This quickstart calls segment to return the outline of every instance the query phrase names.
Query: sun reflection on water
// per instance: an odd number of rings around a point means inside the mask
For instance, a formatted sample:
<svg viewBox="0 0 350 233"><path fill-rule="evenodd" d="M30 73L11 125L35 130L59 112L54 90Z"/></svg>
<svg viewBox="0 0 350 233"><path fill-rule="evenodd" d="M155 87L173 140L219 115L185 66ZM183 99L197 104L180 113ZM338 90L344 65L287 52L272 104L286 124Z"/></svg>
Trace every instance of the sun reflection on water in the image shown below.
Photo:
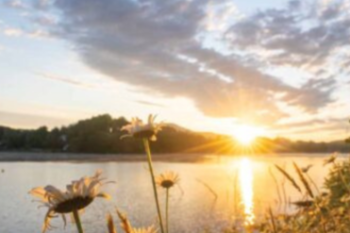
<svg viewBox="0 0 350 233"><path fill-rule="evenodd" d="M248 158L242 158L240 162L239 171L239 178L240 186L242 201L244 206L245 222L246 225L250 225L254 223L254 219L255 217L253 211L253 172L251 162Z"/></svg>

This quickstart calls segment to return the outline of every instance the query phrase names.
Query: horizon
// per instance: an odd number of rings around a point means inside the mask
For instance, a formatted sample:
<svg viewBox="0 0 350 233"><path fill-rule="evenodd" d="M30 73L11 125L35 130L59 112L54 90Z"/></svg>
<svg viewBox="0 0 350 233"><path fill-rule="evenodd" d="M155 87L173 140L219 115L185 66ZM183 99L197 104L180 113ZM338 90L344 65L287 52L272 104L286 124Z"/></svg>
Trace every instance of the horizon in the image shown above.
<svg viewBox="0 0 350 233"><path fill-rule="evenodd" d="M253 137L246 141L232 134L228 134L215 132L211 131L204 131L192 130L174 122L166 122L163 127L168 127L172 128L177 129L188 131L193 133L206 135L207 134L220 135L230 137L235 141L239 143L244 147L249 147L253 144L260 139L277 140L281 139L290 141L291 142L299 142L297 141L304 142L325 143L342 142L347 145L346 138L342 138L338 140L321 141L317 141L305 139L306 140L287 138L289 137L277 136L271 136L271 137L264 135L257 135ZM46 125L41 125L37 127L33 128L27 127L29 128L20 128L12 127L0 124L0 128L2 127L9 128L13 130L36 130L45 126L49 132L55 129L60 129L76 125L81 121L88 121L95 118L107 115L111 117L114 121L122 118L129 122L132 120L122 116L113 116L107 113L103 114L100 114L96 115L86 118L77 120L73 122L58 126L49 127Z"/></svg>
<svg viewBox="0 0 350 233"><path fill-rule="evenodd" d="M251 136L272 138L281 137L293 140L332 141L344 140L349 137L350 97L350 58L348 38L350 38L350 1L299 1L271 0L260 2L237 0L211 1L207 0L152 2L154 1L113 0L87 0L82 3L62 0L8 0L0 2L0 82L2 89L0 96L0 124L14 128L33 129L44 125L51 129L106 113L112 116L137 117L145 120L149 113L158 114L159 119L176 124L189 130L237 136L249 129Z"/></svg>

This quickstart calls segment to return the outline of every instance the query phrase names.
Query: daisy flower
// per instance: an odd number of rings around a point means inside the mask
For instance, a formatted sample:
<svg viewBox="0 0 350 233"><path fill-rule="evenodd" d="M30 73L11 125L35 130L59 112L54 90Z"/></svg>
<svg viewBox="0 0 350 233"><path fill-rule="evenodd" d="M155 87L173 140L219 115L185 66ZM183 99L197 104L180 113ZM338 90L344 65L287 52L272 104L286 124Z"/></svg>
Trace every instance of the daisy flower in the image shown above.
<svg viewBox="0 0 350 233"><path fill-rule="evenodd" d="M149 167L154 195L159 220L160 228L161 233L165 233L163 224L162 215L160 210L160 206L156 186L155 177L153 169L152 161L151 148L150 150L149 140L154 141L156 140L156 134L161 130L162 124L157 124L154 122L156 117L150 114L148 118L148 123L144 124L139 118L133 118L131 123L121 128L129 133L126 135L124 135L120 138L128 137L132 137L142 139L147 157L147 160Z"/></svg>
<svg viewBox="0 0 350 233"><path fill-rule="evenodd" d="M159 175L156 179L156 183L161 187L165 189L166 189L166 205L165 209L166 217L166 233L170 232L169 231L169 189L179 182L179 176L175 172L169 171L168 172L164 172L164 173Z"/></svg>
<svg viewBox="0 0 350 233"><path fill-rule="evenodd" d="M161 187L168 189L172 187L180 181L178 174L174 173L176 172L168 171L168 172L164 172L164 173L159 175L156 179L156 183Z"/></svg>
<svg viewBox="0 0 350 233"><path fill-rule="evenodd" d="M121 128L122 131L126 131L129 133L127 134L122 136L122 138L127 137L141 138L146 138L152 140L150 141L155 141L156 139L156 135L161 129L162 124L157 124L154 122L156 117L155 115L150 114L148 118L148 123L143 123L143 121L138 118L132 118L132 120L130 124L126 125Z"/></svg>
<svg viewBox="0 0 350 233"><path fill-rule="evenodd" d="M73 213L75 215L82 210L92 203L96 197L100 197L108 199L111 197L109 195L99 190L102 185L109 182L102 183L104 179L100 177L102 172L96 172L95 176L89 177L84 177L79 180L73 182L66 187L66 191L62 191L59 189L51 185L44 187L38 187L31 190L30 193L32 195L39 198L41 203L48 208L45 218L42 231L43 233L47 230L51 228L50 222L51 218L61 215L66 225L66 221L65 214Z"/></svg>

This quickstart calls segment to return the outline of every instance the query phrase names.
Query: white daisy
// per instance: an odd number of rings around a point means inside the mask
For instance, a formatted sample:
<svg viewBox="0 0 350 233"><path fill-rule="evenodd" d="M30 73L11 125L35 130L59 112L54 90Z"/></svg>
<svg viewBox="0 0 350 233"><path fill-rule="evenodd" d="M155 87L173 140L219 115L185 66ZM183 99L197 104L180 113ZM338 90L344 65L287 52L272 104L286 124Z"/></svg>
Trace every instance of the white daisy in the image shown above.
<svg viewBox="0 0 350 233"><path fill-rule="evenodd" d="M161 187L168 189L172 187L180 181L178 174L174 173L176 172L169 171L161 174L156 178L156 183Z"/></svg>
<svg viewBox="0 0 350 233"><path fill-rule="evenodd" d="M147 138L153 141L157 140L156 139L156 134L161 130L162 124L158 124L154 123L154 121L156 117L151 114L150 114L148 118L148 123L144 125L143 121L138 118L132 118L132 119L131 123L121 128L122 132L124 130L128 132L128 134L122 136L122 138L126 137L143 138Z"/></svg>
<svg viewBox="0 0 350 233"><path fill-rule="evenodd" d="M100 178L101 172L96 172L95 176L89 177L84 177L77 181L74 181L66 187L67 189L66 191L62 191L51 185L44 187L38 187L31 190L30 194L34 196L39 197L44 206L48 207L48 211L45 217L42 232L45 232L46 230L51 228L50 222L51 218L55 217L57 214L61 214L65 224L66 222L65 214L71 213L74 211L78 211L82 210L90 204L92 203L95 197L100 197L108 199L111 197L109 195L103 192L99 192L100 186L108 182L103 183L104 178Z"/></svg>

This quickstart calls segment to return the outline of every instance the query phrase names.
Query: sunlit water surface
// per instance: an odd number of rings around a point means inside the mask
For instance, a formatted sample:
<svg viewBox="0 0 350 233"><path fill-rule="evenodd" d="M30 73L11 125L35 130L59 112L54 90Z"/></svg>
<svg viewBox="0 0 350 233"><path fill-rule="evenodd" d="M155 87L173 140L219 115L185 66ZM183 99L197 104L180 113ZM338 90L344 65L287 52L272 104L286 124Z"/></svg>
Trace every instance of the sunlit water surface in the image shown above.
<svg viewBox="0 0 350 233"><path fill-rule="evenodd" d="M280 204L286 200L296 201L301 199L301 195L290 185L283 178L274 167L274 163L284 167L297 178L292 167L292 160L301 166L314 165L309 172L315 183L321 186L329 167L323 166L324 155L317 155L290 157L257 157L253 158L241 157L213 157L212 162L196 163L155 162L154 166L157 173L169 170L177 171L181 178L180 185L172 189L170 193L170 232L177 233L190 233L203 232L203 229L210 229L216 232L223 228L235 225L239 227L245 224L250 224L262 217L267 208L271 206L275 212L291 212L295 210L293 206ZM82 221L86 233L106 233L105 216L108 212L115 213L115 207L127 214L134 227L147 226L156 223L156 213L149 173L145 162L70 163L66 162L17 162L15 163L0 163L0 169L5 169L0 175L0 233L27 233L40 232L46 210L46 208L37 208L38 205L28 193L31 188L51 184L62 189L71 181L86 175L92 175L97 169L101 169L107 178L117 183L105 186L104 190L112 195L113 199L109 201L97 199L88 207L82 217ZM62 219L58 218L52 221L57 228L50 232L76 232L75 226L69 223L64 231ZM164 206L165 194L164 190L159 190L162 208ZM279 188L271 175L271 170L276 178Z"/></svg>

